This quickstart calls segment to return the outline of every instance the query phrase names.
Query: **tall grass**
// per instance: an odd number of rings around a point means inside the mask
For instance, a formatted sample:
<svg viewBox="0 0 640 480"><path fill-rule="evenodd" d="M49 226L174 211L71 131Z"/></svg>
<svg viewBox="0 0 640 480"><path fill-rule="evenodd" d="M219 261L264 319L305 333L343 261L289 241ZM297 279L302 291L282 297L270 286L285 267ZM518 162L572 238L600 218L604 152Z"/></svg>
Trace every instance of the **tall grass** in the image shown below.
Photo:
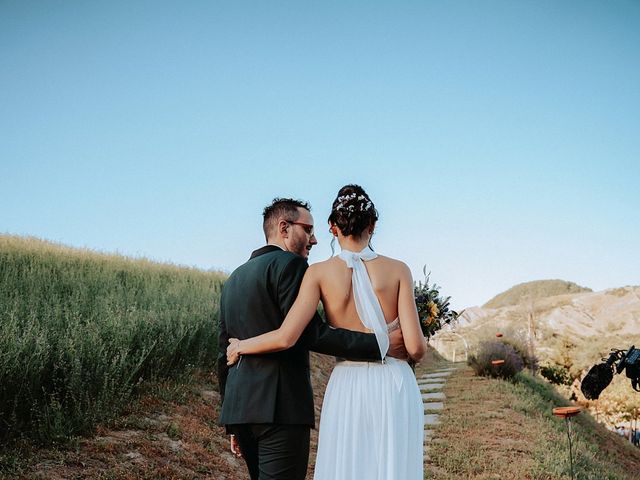
<svg viewBox="0 0 640 480"><path fill-rule="evenodd" d="M216 354L216 317L220 290L224 278L222 274L67 248L39 240L0 235L0 441L24 435L43 442L89 431L94 424L114 416L131 398L136 386L143 380L177 375L193 367L213 365Z"/></svg>

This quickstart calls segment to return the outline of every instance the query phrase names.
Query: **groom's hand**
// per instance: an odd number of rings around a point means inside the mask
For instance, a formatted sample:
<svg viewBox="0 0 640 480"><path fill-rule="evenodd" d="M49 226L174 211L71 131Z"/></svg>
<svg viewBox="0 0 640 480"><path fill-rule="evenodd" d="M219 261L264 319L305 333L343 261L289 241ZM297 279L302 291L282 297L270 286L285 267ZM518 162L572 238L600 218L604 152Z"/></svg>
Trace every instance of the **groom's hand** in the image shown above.
<svg viewBox="0 0 640 480"><path fill-rule="evenodd" d="M408 353L405 347L401 328L398 328L389 333L389 349L386 355L402 360L407 360L409 357Z"/></svg>
<svg viewBox="0 0 640 480"><path fill-rule="evenodd" d="M230 436L230 449L233 454L238 458L242 458L242 453L238 442L235 435L233 434L231 435Z"/></svg>

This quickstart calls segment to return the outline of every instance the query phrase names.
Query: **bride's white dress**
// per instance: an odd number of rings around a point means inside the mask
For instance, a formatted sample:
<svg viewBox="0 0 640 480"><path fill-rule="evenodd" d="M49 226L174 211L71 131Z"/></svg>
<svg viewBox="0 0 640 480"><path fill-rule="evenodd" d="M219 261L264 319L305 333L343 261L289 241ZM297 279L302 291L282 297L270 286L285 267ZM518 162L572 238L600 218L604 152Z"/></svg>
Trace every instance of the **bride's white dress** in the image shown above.
<svg viewBox="0 0 640 480"><path fill-rule="evenodd" d="M423 451L424 415L422 399L414 374L407 362L388 357L381 363L344 361L338 363L332 373L325 394L322 408L314 480L423 480ZM388 349L387 326L378 300L374 292L363 262L378 256L367 247L361 252L342 251L340 256L353 270L352 282L354 298L359 316L363 324L375 332L383 358Z"/></svg>

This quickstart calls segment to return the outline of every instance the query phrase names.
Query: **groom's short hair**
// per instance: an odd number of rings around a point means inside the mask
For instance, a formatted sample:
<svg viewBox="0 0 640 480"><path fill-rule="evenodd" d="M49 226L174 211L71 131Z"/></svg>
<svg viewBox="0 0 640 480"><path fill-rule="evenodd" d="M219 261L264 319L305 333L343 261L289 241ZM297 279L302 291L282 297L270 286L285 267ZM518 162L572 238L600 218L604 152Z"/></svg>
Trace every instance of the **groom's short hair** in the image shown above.
<svg viewBox="0 0 640 480"><path fill-rule="evenodd" d="M266 206L263 211L263 229L267 242L269 237L275 233L279 219L284 218L285 220L296 221L299 216L298 207L311 211L311 208L308 202L289 198L274 198L270 205Z"/></svg>

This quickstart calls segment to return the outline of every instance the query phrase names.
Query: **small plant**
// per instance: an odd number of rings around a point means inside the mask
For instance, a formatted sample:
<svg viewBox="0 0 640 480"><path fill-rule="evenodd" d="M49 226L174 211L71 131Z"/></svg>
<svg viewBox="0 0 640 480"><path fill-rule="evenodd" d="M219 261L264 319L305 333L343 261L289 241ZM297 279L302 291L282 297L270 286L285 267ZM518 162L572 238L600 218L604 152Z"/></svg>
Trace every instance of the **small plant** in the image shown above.
<svg viewBox="0 0 640 480"><path fill-rule="evenodd" d="M495 378L511 379L524 368L524 362L522 358L511 345L497 341L488 341L480 344L477 354L469 357L468 363L473 369L477 375ZM504 360L503 364L491 364L497 360Z"/></svg>
<svg viewBox="0 0 640 480"><path fill-rule="evenodd" d="M571 385L573 382L573 378L565 367L558 365L545 365L540 368L540 374L552 384L561 385Z"/></svg>
<svg viewBox="0 0 640 480"><path fill-rule="evenodd" d="M180 427L176 423L172 422L167 426L166 431L167 435L173 440L178 440L182 438L182 431Z"/></svg>
<svg viewBox="0 0 640 480"><path fill-rule="evenodd" d="M445 325L453 322L458 319L459 313L449 308L450 296L444 297L440 295L440 288L437 284L429 285L430 273L426 274L426 265L422 269L425 276L424 283L420 281L414 285L414 295L422 332L428 339Z"/></svg>

